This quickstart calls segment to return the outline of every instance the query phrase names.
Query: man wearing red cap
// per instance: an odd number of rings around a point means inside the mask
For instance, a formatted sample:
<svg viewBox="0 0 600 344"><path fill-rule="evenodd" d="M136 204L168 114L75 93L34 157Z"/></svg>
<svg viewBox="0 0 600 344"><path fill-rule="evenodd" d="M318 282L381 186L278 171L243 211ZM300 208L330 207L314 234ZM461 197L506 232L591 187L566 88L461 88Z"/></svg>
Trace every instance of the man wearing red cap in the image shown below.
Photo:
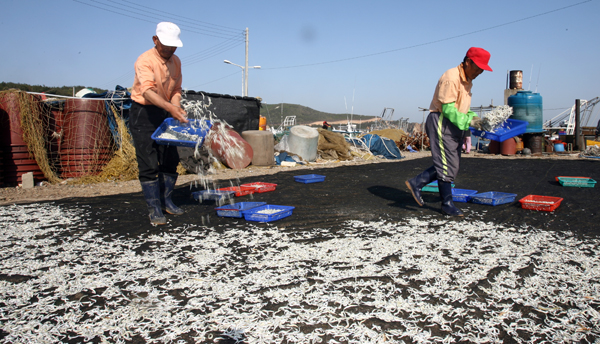
<svg viewBox="0 0 600 344"><path fill-rule="evenodd" d="M424 171L417 176L405 182L419 206L423 206L424 202L421 196L421 189L430 182L438 179L438 187L442 204L441 209L444 214L452 216L463 216L463 212L454 205L452 198L452 183L458 173L463 140L466 135L470 135L469 126L481 130L481 120L475 113L470 110L472 81L485 70L492 71L488 64L491 54L482 48L472 47L467 52L461 64L445 72L439 80L434 93L425 127L426 132L430 140L433 162L433 166Z"/></svg>
<svg viewBox="0 0 600 344"><path fill-rule="evenodd" d="M171 197L178 175L176 171L179 160L177 147L171 146L159 145L150 137L168 116L183 122L187 122L185 110L181 108L180 103L182 92L182 84L181 61L174 53L178 47L182 47L179 28L176 24L168 22L162 22L157 25L156 33L153 37L154 47L140 55L135 63L135 76L131 95L132 101L129 124L136 151L139 172L138 176L148 208L151 223L155 225L166 224L166 219L162 210L170 214L179 215L185 212L173 203Z"/></svg>

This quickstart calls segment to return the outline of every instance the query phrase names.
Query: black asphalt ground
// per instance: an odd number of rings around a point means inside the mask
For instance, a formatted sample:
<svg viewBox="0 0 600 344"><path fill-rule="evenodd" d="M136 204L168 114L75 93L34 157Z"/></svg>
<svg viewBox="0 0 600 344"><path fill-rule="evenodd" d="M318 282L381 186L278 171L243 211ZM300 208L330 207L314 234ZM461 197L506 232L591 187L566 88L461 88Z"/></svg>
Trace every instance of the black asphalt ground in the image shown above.
<svg viewBox="0 0 600 344"><path fill-rule="evenodd" d="M239 180L220 180L221 187L228 187L231 183L267 182L278 184L275 191L234 198L236 202L258 201L295 207L292 216L270 223L287 229L335 228L348 220L360 220L365 221L383 219L393 221L411 217L430 216L453 220L440 213L439 194L424 192L425 207L418 207L403 182L430 166L431 158L419 159L384 163L298 171L281 172L274 175L252 177ZM555 176L584 176L600 181L600 160L492 159L462 158L460 172L455 182L456 188L476 190L480 192L494 191L518 194L513 203L494 206L466 203L456 203L466 215L461 221L476 219L517 226L526 225L541 229L560 231L568 230L581 234L600 235L599 215L600 211L600 186L589 188L563 187L555 180ZM141 193L81 199L67 199L57 202L65 206L88 204L93 210L94 220L102 224L105 231L134 235L159 231L188 224L204 224L217 227L241 220L216 217L214 202L197 203L190 194L203 188L186 186L175 189L173 200L187 212L181 216L167 216L169 225L154 227L149 224L146 207ZM522 209L518 200L528 195L554 196L564 198L561 204L553 213ZM306 184L294 181L294 176L311 173L325 176L325 182Z"/></svg>

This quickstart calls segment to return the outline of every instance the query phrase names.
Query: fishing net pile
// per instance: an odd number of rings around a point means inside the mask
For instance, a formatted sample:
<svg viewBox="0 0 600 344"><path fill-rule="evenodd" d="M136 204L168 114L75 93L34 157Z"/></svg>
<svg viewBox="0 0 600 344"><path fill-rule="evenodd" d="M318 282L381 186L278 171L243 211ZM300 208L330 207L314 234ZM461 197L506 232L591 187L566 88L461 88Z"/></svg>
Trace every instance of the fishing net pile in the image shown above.
<svg viewBox="0 0 600 344"><path fill-rule="evenodd" d="M76 184L134 180L138 177L138 171L135 150L128 127L130 100L128 91L118 86L117 90L99 94L87 94L82 98L55 98L42 100L39 96L16 90L0 92L0 118L2 125L0 152L5 173L12 167L20 173L14 175L13 182L21 181L22 170L32 170L36 180L46 179L51 183L65 182ZM226 168L214 155L232 157L243 152L235 146L241 141L230 137L236 133L224 119L218 119L213 111L215 105L210 97L203 94L194 94L194 99L187 99L185 93L181 104L190 119L198 119L212 124L213 128L206 137L205 144L199 144L193 148L178 147L182 162L178 167L178 173L203 173L211 169ZM168 130L164 134L180 139L182 134ZM219 147L225 151L212 152L210 147ZM15 149L14 140L21 144Z"/></svg>
<svg viewBox="0 0 600 344"><path fill-rule="evenodd" d="M346 140L343 135L328 130L322 129L318 129L319 135L318 141L317 152L322 159L329 160L349 160L353 159L353 155L350 152L350 144Z"/></svg>
<svg viewBox="0 0 600 344"><path fill-rule="evenodd" d="M127 94L126 90L118 87L117 91L107 93L95 98L67 98L41 99L41 97L17 90L0 91L0 101L3 142L2 146L4 166L15 166L16 173L25 170L33 170L35 178L46 179L53 184L67 180L73 183L98 182L116 180L129 180L137 178L137 165L135 161L135 150L127 127L128 115L128 105L122 100ZM7 175L13 172L5 169Z"/></svg>

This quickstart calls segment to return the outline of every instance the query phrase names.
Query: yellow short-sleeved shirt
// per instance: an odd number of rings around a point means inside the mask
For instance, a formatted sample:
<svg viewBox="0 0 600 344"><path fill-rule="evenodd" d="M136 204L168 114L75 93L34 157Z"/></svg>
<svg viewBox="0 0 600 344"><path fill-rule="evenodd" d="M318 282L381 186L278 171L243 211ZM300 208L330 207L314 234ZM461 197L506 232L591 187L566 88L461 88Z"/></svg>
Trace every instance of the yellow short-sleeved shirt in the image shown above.
<svg viewBox="0 0 600 344"><path fill-rule="evenodd" d="M472 81L467 80L462 64L458 66L448 70L443 74L439 80L434 93L433 99L430 105L430 112L442 112L442 105L454 102L458 111L462 113L467 113L470 108L472 93L471 95Z"/></svg>

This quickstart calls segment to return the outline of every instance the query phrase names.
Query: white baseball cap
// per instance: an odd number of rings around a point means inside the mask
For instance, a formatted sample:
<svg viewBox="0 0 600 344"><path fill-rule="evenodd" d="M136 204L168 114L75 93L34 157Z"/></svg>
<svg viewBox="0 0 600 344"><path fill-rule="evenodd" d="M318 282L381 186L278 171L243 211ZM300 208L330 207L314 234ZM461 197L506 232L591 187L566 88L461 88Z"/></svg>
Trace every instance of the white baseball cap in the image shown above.
<svg viewBox="0 0 600 344"><path fill-rule="evenodd" d="M160 22L157 26L156 31L156 35L159 39L162 44L166 46L175 47L181 47L184 45L180 39L180 34L181 30L176 24L169 22Z"/></svg>

